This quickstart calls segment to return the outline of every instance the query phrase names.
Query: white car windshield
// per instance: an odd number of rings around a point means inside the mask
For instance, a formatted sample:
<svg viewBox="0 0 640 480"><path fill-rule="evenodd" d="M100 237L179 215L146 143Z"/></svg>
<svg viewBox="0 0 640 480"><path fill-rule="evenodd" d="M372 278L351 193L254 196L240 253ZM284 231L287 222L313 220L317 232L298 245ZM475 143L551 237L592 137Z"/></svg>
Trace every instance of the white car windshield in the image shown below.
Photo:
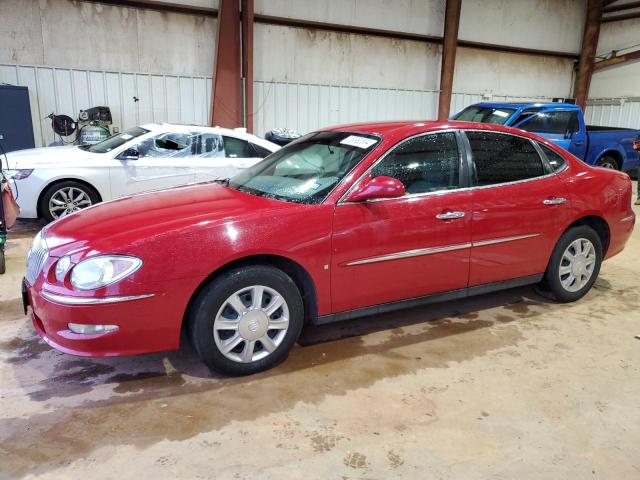
<svg viewBox="0 0 640 480"><path fill-rule="evenodd" d="M135 138L150 132L151 131L141 127L134 127L110 137L103 141L92 145L79 147L87 151L94 153L106 153L111 151L116 148L117 148Z"/></svg>
<svg viewBox="0 0 640 480"><path fill-rule="evenodd" d="M324 132L309 133L269 156L263 161L249 168L232 178L227 184L232 188L256 195L292 202L316 204L322 202L336 185L380 142L380 137L372 135L346 132Z"/></svg>

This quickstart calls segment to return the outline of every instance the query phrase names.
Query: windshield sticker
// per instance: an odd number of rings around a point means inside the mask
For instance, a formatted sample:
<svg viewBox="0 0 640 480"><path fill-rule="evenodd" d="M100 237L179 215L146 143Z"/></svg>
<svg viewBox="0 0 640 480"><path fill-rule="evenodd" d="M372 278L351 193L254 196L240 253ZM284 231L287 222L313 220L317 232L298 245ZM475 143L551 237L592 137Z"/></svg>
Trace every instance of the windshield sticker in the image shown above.
<svg viewBox="0 0 640 480"><path fill-rule="evenodd" d="M133 135L126 133L122 133L120 138L124 139L125 140L129 140L133 138Z"/></svg>
<svg viewBox="0 0 640 480"><path fill-rule="evenodd" d="M341 141L340 144L342 144L351 146L363 149L369 148L369 147L377 142L377 140L365 137L358 136L354 135L350 135Z"/></svg>
<svg viewBox="0 0 640 480"><path fill-rule="evenodd" d="M509 113L499 110L495 110L493 113L493 114L504 118L509 116Z"/></svg>

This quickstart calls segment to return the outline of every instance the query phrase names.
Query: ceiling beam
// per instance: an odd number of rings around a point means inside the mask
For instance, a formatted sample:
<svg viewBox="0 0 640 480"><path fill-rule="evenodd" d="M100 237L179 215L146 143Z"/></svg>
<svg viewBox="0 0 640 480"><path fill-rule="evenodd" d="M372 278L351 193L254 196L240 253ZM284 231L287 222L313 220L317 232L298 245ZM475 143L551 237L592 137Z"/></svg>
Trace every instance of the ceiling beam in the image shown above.
<svg viewBox="0 0 640 480"><path fill-rule="evenodd" d="M602 21L603 23L607 23L626 20L640 18L640 11L637 11L629 13L612 16L606 16L602 17Z"/></svg>
<svg viewBox="0 0 640 480"><path fill-rule="evenodd" d="M640 60L640 50L620 55L615 55L607 59L599 61L594 64L594 71L603 69L609 67L629 62L634 61Z"/></svg>
<svg viewBox="0 0 640 480"><path fill-rule="evenodd" d="M605 7L604 6L603 13L615 12L632 9L640 7L640 1L633 1L635 2L630 2L625 4L615 5L609 5Z"/></svg>

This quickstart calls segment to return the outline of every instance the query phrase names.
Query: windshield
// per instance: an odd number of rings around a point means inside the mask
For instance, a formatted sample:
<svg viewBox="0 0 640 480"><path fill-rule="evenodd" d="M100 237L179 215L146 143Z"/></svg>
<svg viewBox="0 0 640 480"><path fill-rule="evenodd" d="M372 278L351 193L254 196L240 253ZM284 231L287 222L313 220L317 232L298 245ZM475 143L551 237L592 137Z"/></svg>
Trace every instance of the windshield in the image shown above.
<svg viewBox="0 0 640 480"><path fill-rule="evenodd" d="M110 137L103 141L92 145L80 147L92 153L107 153L129 141L135 138L145 134L151 131L140 127L134 127Z"/></svg>
<svg viewBox="0 0 640 480"><path fill-rule="evenodd" d="M456 115L453 120L474 122L498 124L502 126L516 110L514 109L499 107L470 106L465 109Z"/></svg>
<svg viewBox="0 0 640 480"><path fill-rule="evenodd" d="M293 202L314 204L322 202L335 186L379 143L380 139L372 135L343 132L316 132L304 136L269 156L263 161L233 177L229 182L230 187L256 195Z"/></svg>

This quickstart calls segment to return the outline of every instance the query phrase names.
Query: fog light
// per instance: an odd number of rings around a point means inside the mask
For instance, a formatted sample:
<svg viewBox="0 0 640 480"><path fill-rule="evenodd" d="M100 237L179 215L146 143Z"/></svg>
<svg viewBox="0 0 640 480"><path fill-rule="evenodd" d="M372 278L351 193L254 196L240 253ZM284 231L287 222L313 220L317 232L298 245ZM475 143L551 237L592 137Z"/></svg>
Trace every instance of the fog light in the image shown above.
<svg viewBox="0 0 640 480"><path fill-rule="evenodd" d="M80 334L92 335L97 334L107 333L117 331L119 327L116 325L99 325L85 324L69 323L68 326L69 330L75 333Z"/></svg>

